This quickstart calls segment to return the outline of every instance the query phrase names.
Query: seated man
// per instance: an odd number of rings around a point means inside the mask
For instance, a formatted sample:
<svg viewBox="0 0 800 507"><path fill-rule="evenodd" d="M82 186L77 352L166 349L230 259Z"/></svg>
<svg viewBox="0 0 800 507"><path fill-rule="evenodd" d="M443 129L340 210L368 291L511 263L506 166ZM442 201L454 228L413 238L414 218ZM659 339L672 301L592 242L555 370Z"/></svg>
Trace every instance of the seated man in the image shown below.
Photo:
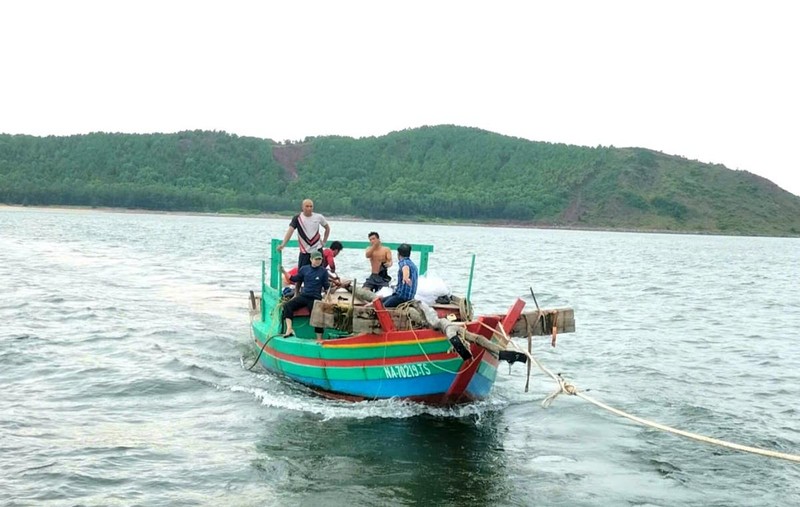
<svg viewBox="0 0 800 507"><path fill-rule="evenodd" d="M327 290L330 286L327 269L322 266L322 254L316 250L310 253L310 265L303 265L295 275L290 276L289 281L296 283L295 297L283 304L283 315L285 322L285 331L284 336L290 336L294 334L293 325L293 317L296 310L304 307L312 310L315 301L322 299L322 290ZM318 341L322 339L323 328L314 327ZM280 272L284 272L283 266Z"/></svg>
<svg viewBox="0 0 800 507"><path fill-rule="evenodd" d="M410 259L411 251L411 246L405 243L398 246L398 264L397 285L393 294L381 299L383 306L387 308L396 307L401 304L413 300L416 294L418 282L418 270L414 262Z"/></svg>
<svg viewBox="0 0 800 507"><path fill-rule="evenodd" d="M387 268L392 267L392 258L390 249L382 245L379 234L373 231L369 233L368 237L371 244L366 250L365 255L370 261L371 267L371 274L364 283L363 287L375 292L388 285L391 279L387 272Z"/></svg>
<svg viewBox="0 0 800 507"><path fill-rule="evenodd" d="M335 258L343 249L343 244L339 241L332 241L330 248L326 248L322 250L323 259L322 266L328 269L330 280L335 283L340 279L336 271Z"/></svg>

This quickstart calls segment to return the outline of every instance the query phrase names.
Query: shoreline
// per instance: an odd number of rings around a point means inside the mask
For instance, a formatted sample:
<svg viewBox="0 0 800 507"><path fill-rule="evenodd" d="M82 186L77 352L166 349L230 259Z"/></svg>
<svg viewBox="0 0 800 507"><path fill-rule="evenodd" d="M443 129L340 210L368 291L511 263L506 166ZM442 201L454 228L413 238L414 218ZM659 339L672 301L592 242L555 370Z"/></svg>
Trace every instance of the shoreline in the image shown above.
<svg viewBox="0 0 800 507"><path fill-rule="evenodd" d="M712 236L796 238L800 236L780 236L760 235L698 231L684 231L649 229L598 227L558 226L497 221L475 222L446 221L368 219L345 215L340 216L323 214L328 219L333 221L362 223L366 222L381 223L417 223L446 226L451 225L474 227L498 227L528 229L623 233L697 235ZM49 205L20 205L0 203L0 211L7 210L50 210L74 213L92 212L133 214L168 215L208 217L222 217L272 219L291 218L294 213L281 214L277 213L237 213L182 211L83 206Z"/></svg>

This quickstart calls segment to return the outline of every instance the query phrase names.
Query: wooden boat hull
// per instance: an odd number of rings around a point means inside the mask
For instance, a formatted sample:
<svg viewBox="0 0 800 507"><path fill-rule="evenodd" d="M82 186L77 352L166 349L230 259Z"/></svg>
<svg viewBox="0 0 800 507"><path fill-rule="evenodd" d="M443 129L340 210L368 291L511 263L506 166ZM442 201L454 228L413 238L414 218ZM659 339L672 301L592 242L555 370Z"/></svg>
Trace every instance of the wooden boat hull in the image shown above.
<svg viewBox="0 0 800 507"><path fill-rule="evenodd" d="M275 330L263 322L254 322L255 345L260 353L259 362L266 369L310 387L328 397L352 400L398 398L440 405L452 405L484 399L490 394L497 372L498 358L479 347L472 348L473 359L464 361L452 348L447 338L440 332L428 329L390 332L381 334L366 334L342 338L326 339L319 342L313 339L293 337L273 336L270 332Z"/></svg>

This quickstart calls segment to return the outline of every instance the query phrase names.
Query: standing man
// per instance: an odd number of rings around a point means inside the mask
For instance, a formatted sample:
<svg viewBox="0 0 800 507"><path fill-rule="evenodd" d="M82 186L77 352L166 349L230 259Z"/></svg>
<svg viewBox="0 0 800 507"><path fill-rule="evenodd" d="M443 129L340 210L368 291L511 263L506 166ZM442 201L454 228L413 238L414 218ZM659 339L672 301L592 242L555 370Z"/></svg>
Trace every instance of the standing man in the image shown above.
<svg viewBox="0 0 800 507"><path fill-rule="evenodd" d="M321 251L327 242L330 232L330 227L324 216L313 212L314 208L314 204L312 200L306 198L302 203L302 212L294 216L291 221L282 243L276 249L281 252L291 237L296 230L300 251L298 259L298 268L310 264L310 252L315 251ZM320 230L321 226L325 230L324 237L320 237Z"/></svg>
<svg viewBox="0 0 800 507"><path fill-rule="evenodd" d="M379 234L373 231L369 233L368 238L370 242L370 246L366 248L365 256L370 260L371 268L371 274L364 283L363 287L375 292L388 285L392 278L388 275L387 268L392 267L392 256L389 248L382 245Z"/></svg>
<svg viewBox="0 0 800 507"><path fill-rule="evenodd" d="M384 307L389 308L396 307L401 304L410 301L414 299L416 293L418 281L418 270L414 262L410 259L411 251L411 245L404 243L398 246L398 278L397 285L393 294L381 300Z"/></svg>

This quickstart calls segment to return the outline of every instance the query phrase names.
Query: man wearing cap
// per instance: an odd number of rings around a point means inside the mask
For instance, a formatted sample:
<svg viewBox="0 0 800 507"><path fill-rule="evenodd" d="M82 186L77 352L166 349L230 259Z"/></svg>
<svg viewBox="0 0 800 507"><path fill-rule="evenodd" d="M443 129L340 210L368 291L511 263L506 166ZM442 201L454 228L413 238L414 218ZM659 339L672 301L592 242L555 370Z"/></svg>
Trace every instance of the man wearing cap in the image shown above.
<svg viewBox="0 0 800 507"><path fill-rule="evenodd" d="M322 250L326 245L330 232L330 226L323 215L314 212L314 202L310 199L305 199L302 203L302 212L293 217L282 242L276 249L281 252L291 238L293 233L296 231L300 252L298 258L298 266L308 265L310 252L314 250ZM320 228L324 228L324 236L320 237Z"/></svg>
<svg viewBox="0 0 800 507"><path fill-rule="evenodd" d="M398 264L397 285L393 294L381 299L383 306L387 308L396 307L403 303L413 300L416 294L418 279L418 270L415 264L410 258L411 252L411 245L404 243L397 247L398 259Z"/></svg>
<svg viewBox="0 0 800 507"><path fill-rule="evenodd" d="M289 277L290 281L295 283L295 297L283 305L283 314L285 322L285 331L284 336L294 335L293 324L293 318L294 312L303 307L308 308L311 312L315 301L322 299L322 291L330 289L330 284L327 269L322 266L322 253L318 250L314 250L309 254L310 264L301 266L296 274ZM323 329L315 327L316 338L321 341ZM281 272L285 273L282 265Z"/></svg>

